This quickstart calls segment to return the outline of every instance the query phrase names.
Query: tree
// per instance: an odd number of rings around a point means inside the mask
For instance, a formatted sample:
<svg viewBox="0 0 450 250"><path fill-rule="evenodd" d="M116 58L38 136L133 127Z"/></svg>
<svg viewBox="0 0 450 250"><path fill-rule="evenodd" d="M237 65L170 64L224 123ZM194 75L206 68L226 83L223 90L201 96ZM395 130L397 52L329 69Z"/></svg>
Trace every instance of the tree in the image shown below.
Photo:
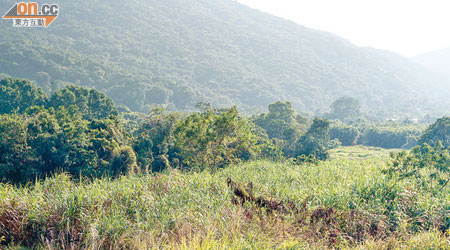
<svg viewBox="0 0 450 250"><path fill-rule="evenodd" d="M330 124L328 120L323 119L319 118L314 118L313 123L306 133L298 141L296 147L295 157L302 156L313 156L319 160L324 160L328 158L328 154L327 151L330 145L329 128Z"/></svg>
<svg viewBox="0 0 450 250"><path fill-rule="evenodd" d="M285 155L292 156L294 150L295 142L298 140L305 129L305 122L303 118L295 112L290 102L280 102L280 101L269 105L269 114L263 114L254 119L255 124L256 124L265 130L270 138L276 141L278 146L282 147ZM301 120L303 124L299 122Z"/></svg>
<svg viewBox="0 0 450 250"><path fill-rule="evenodd" d="M177 153L174 147L175 143L174 131L176 123L178 119L177 114L168 114L159 108L153 110L150 115L142 124L136 132L133 143L133 147L137 155L137 161L141 169L146 172L150 171L157 172L161 171L170 166L170 162L174 163L176 168L179 164Z"/></svg>
<svg viewBox="0 0 450 250"><path fill-rule="evenodd" d="M354 118L359 116L360 114L360 104L358 100L354 98L343 96L345 97L341 97L332 103L331 106L332 117L338 119L342 121L344 121L349 118Z"/></svg>
<svg viewBox="0 0 450 250"><path fill-rule="evenodd" d="M27 128L25 119L16 115L0 115L0 180L14 182L12 183L17 183L33 178L36 173L37 164L39 163L39 159L35 153L32 147L29 146L27 142Z"/></svg>
<svg viewBox="0 0 450 250"><path fill-rule="evenodd" d="M210 109L206 110L201 113L193 113L177 124L174 134L176 139L175 147L179 150L183 165L189 168L209 169L220 168L246 160L259 153L261 149L257 144L257 137L252 132L248 121L240 117L236 107L223 110Z"/></svg>
<svg viewBox="0 0 450 250"><path fill-rule="evenodd" d="M49 103L49 107L52 107L56 109L59 107L68 107L71 105L75 105L82 114L84 119L90 120L97 119L102 119L106 118L111 115L117 115L118 112L111 98L100 92L94 89L90 89L74 85L71 85L59 90L52 94Z"/></svg>
<svg viewBox="0 0 450 250"><path fill-rule="evenodd" d="M46 101L46 97L44 93L41 88L36 88L34 84L27 80L16 79L10 78L5 78L0 80L0 114L22 113L29 107L37 105L38 106L45 105Z"/></svg>
<svg viewBox="0 0 450 250"><path fill-rule="evenodd" d="M450 117L444 117L439 119L435 122L435 123L429 126L421 136L419 140L419 144L427 143L428 144L432 146L436 145L440 140L442 144L445 148L446 148L450 147Z"/></svg>
<svg viewBox="0 0 450 250"><path fill-rule="evenodd" d="M82 119L82 114L78 112L76 106L72 105L67 108L61 107L57 110L40 107L34 107L27 109L26 116L4 115L0 117L0 179L15 182L24 182L44 177L59 171L67 172L75 177L82 176L90 177L113 176L132 171L136 171L136 155L129 146L128 138L118 117L111 116L106 119L89 121Z"/></svg>
<svg viewBox="0 0 450 250"><path fill-rule="evenodd" d="M360 136L360 134L359 130L355 127L337 123L330 127L329 133L330 137L330 139L337 139L341 142L343 146L349 146L356 145L358 140Z"/></svg>

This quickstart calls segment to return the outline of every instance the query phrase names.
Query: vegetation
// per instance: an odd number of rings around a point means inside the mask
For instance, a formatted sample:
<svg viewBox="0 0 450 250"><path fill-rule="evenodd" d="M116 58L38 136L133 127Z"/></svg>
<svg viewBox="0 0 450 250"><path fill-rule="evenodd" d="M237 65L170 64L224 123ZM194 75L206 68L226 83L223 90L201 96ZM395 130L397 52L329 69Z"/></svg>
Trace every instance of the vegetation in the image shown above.
<svg viewBox="0 0 450 250"><path fill-rule="evenodd" d="M402 148L409 149L417 145L420 135L422 130L420 126L391 126L387 127L379 126L372 126L365 131L361 139L363 145L370 146L386 148Z"/></svg>
<svg viewBox="0 0 450 250"><path fill-rule="evenodd" d="M435 145L440 141L445 148L446 148L450 147L450 117L444 117L440 119L439 119L433 124L427 128L427 129L421 136L419 142L421 144L426 143L430 145Z"/></svg>
<svg viewBox="0 0 450 250"><path fill-rule="evenodd" d="M357 144L359 139L360 139L361 134L358 128L351 126L339 123L335 123L337 124L332 124L330 127L329 133L331 140L335 139L339 140L340 143L341 141L342 146L352 146Z"/></svg>
<svg viewBox="0 0 450 250"><path fill-rule="evenodd" d="M226 247L233 249L251 248L256 249L270 248L281 249L324 249L334 247L344 249L448 249L448 240L444 233L449 227L448 200L449 186L444 187L443 191L432 196L419 186L411 185L410 179L394 180L382 172L386 163L385 151L360 148L339 148L330 152L333 160L321 162L317 165L310 164L298 165L257 161L237 165L212 173L208 171L196 172L181 172L173 170L154 175L135 176L131 175L112 180L107 178L90 181L74 182L66 175L59 175L44 180L32 186L16 187L0 183L0 223L7 226L0 228L2 244L49 248L144 249L149 248L188 249L222 249ZM255 200L270 201L278 206L266 207L247 199L242 204L239 197L255 197ZM360 156L354 158L348 157L355 150L360 152ZM234 185L227 186L228 177ZM237 196L239 189L245 196Z"/></svg>
<svg viewBox="0 0 450 250"><path fill-rule="evenodd" d="M446 82L420 66L396 54L368 48L360 48L332 34L306 28L249 8L231 0L139 0L121 1L80 1L54 0L68 11L45 32L29 29L16 29L6 22L0 22L0 249L450 249L450 117L438 118L449 102L448 93L441 91Z"/></svg>
<svg viewBox="0 0 450 250"><path fill-rule="evenodd" d="M354 98L344 96L339 98L331 104L331 112L330 116L335 119L340 119L338 120L345 121L350 119L354 119L360 116L361 113L360 108L360 104L358 100Z"/></svg>
<svg viewBox="0 0 450 250"><path fill-rule="evenodd" d="M299 115L293 108L291 102L279 102L281 101L268 105L269 113L259 115L254 118L254 123L265 130L270 139L274 140L277 145L282 148L285 155L290 156L295 155L295 143L299 140L301 135L305 133L309 122L307 119Z"/></svg>
<svg viewBox="0 0 450 250"><path fill-rule="evenodd" d="M312 156L319 160L324 160L328 158L327 150L331 148L329 136L329 121L319 118L315 118L311 126L305 134L301 137L297 143L296 147L296 151L294 156Z"/></svg>
<svg viewBox="0 0 450 250"><path fill-rule="evenodd" d="M231 0L174 0L170 1L150 0L129 0L125 9L121 0L102 1L94 0L86 4L79 1L54 0L69 11L44 32L28 29L15 29L8 20L0 23L0 72L18 78L25 78L34 81L49 94L70 83L100 90L110 96L119 105L125 105L134 111L149 112L154 104L177 110L193 110L196 103L202 101L221 107L237 106L248 111L261 111L271 103L280 100L291 101L295 109L309 112L322 111L339 96L348 95L361 100L361 105L373 110L386 109L414 113L417 108L433 110L446 107L448 97L439 98L444 87L436 84L440 79L407 59L389 52L357 47L340 37L321 31L313 30L249 8ZM86 13L96 13L95 17Z"/></svg>
<svg viewBox="0 0 450 250"><path fill-rule="evenodd" d="M118 111L111 99L96 90L70 85L53 93L50 98L28 81L7 78L2 80L3 86L14 86L15 91L3 94L13 96L16 92L18 98L5 99L5 105L13 106L15 100L23 96L20 91L26 91L28 96L18 109L5 109L7 113L0 116L1 155L0 162L0 179L14 183L22 183L41 178L59 171L64 171L77 178L86 177L116 176L132 172L145 173L156 172L171 168L183 169L214 170L253 159L266 159L281 160L285 157L313 156L319 159L325 159L328 142L327 131L328 121L316 119L302 138L299 121L307 123L306 119L296 115L289 103L276 103L270 106L270 114L260 116L259 121L266 130L258 127L250 120L240 115L236 107L225 109L214 108L209 105L203 105L201 111L188 114L170 113L160 109L154 109L148 117L133 125L118 116ZM290 133L275 134L280 125ZM41 106L36 106L36 100L40 100ZM277 139L285 142L279 144ZM293 144L292 148L288 147L289 143Z"/></svg>

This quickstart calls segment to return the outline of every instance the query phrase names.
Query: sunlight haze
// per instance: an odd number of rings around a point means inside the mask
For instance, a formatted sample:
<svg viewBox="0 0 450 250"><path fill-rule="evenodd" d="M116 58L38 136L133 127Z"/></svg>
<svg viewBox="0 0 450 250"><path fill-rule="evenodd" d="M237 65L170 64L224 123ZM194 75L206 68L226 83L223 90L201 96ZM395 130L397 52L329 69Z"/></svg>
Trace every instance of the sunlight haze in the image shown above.
<svg viewBox="0 0 450 250"><path fill-rule="evenodd" d="M366 46L393 51L406 56L412 56L444 48L450 47L450 34L449 30L450 20L449 10L450 2L445 0L433 0L429 1L417 0L397 0L393 1L385 0L372 1L360 0L317 0L313 1L307 0L238 0L243 4L293 21L297 23L308 27L327 31L343 37L360 46Z"/></svg>

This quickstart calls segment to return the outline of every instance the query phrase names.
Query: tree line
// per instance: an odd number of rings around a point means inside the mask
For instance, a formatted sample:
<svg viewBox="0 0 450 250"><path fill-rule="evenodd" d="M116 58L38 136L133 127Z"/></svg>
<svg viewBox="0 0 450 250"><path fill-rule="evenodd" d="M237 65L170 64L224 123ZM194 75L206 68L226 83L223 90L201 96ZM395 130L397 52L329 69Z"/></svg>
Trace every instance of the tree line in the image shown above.
<svg viewBox="0 0 450 250"><path fill-rule="evenodd" d="M156 107L149 115L120 113L110 98L96 90L73 85L60 89L47 97L43 90L26 80L6 78L0 81L0 179L15 183L23 183L61 171L67 172L76 177L88 177L117 176L128 172L143 173L162 171L168 168L176 168L188 170L216 169L252 159L270 159L277 160L294 157L305 156L320 159L326 159L330 143L328 132L330 122L324 119L316 118L312 120L302 117L296 113L289 102L278 102L269 106L269 113L251 117L243 117L235 107L219 109L207 104L198 105L199 111L190 113L170 112Z"/></svg>

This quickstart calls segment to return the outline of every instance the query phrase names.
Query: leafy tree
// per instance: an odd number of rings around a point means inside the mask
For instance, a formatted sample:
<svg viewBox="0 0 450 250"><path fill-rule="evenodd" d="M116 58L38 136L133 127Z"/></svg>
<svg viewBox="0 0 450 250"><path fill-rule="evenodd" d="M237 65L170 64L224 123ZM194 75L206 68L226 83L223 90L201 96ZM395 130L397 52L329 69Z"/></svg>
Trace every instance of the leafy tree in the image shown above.
<svg viewBox="0 0 450 250"><path fill-rule="evenodd" d="M118 113L113 101L108 97L104 94L94 89L90 89L74 85L70 85L53 93L49 101L49 106L56 109L59 107L68 107L71 105L75 105L82 114L84 119L90 120L95 119L103 119L111 115L117 115Z"/></svg>
<svg viewBox="0 0 450 250"><path fill-rule="evenodd" d="M337 139L341 142L343 146L349 146L356 145L358 140L360 136L360 133L358 129L352 126L349 126L341 124L333 124L335 125L331 126L329 131L330 139Z"/></svg>
<svg viewBox="0 0 450 250"><path fill-rule="evenodd" d="M223 167L240 162L242 160L246 160L260 153L260 148L257 144L257 138L252 132L248 121L240 117L236 107L223 110L210 109L199 113L195 113L190 115L178 123L175 130L176 146L179 150L183 165L190 168L211 169Z"/></svg>
<svg viewBox="0 0 450 250"><path fill-rule="evenodd" d="M46 101L46 97L42 89L36 88L34 84L27 80L23 80L10 78L5 78L0 80L0 114L23 113L27 108L35 105L39 106L41 105L45 105Z"/></svg>
<svg viewBox="0 0 450 250"><path fill-rule="evenodd" d="M313 156L319 160L324 160L328 158L328 154L327 151L330 147L330 143L329 130L330 123L327 119L315 118L311 126L305 134L298 141L296 145L295 157L302 156Z"/></svg>
<svg viewBox="0 0 450 250"><path fill-rule="evenodd" d="M5 115L1 117L0 126L1 145L0 174L0 179L8 180L14 182L24 182L45 176L58 171L64 171L76 176L100 177L104 175L115 176L121 173L136 171L136 156L128 145L128 137L124 131L119 119L112 116L106 119L89 121L82 119L82 114L77 111L77 107L72 105L67 108L61 107L57 110L51 109L47 110L41 107L34 107L27 110L26 118L12 115Z"/></svg>
<svg viewBox="0 0 450 250"><path fill-rule="evenodd" d="M158 108L153 110L150 115L142 124L135 134L135 138L132 146L137 154L137 161L143 171L151 171L155 172L160 171L170 166L170 162L178 168L179 162L176 150L174 148L175 142L174 131L177 119L177 114L172 113L170 114L165 113L162 109Z"/></svg>
<svg viewBox="0 0 450 250"><path fill-rule="evenodd" d="M305 129L305 119L296 113L292 106L291 102L280 102L280 101L269 105L269 114L262 114L255 119L254 120L255 124L266 130L268 137L275 140L279 146L283 148L284 153L288 156L292 156L294 150L295 142L298 140Z"/></svg>
<svg viewBox="0 0 450 250"><path fill-rule="evenodd" d="M40 159L36 155L34 150L27 142L27 128L25 119L16 115L0 115L0 180L10 181L14 183L18 183L25 179L29 179L33 178L36 172L36 169Z"/></svg>
<svg viewBox="0 0 450 250"><path fill-rule="evenodd" d="M355 118L359 116L360 114L360 104L358 100L354 98L343 96L345 97L341 97L335 101L331 104L331 110L333 118L340 119L338 120L344 121L349 118Z"/></svg>
<svg viewBox="0 0 450 250"><path fill-rule="evenodd" d="M427 143L428 144L432 146L436 145L440 140L442 144L446 148L450 147L450 117L445 117L438 119L436 122L429 126L419 139L419 144Z"/></svg>

